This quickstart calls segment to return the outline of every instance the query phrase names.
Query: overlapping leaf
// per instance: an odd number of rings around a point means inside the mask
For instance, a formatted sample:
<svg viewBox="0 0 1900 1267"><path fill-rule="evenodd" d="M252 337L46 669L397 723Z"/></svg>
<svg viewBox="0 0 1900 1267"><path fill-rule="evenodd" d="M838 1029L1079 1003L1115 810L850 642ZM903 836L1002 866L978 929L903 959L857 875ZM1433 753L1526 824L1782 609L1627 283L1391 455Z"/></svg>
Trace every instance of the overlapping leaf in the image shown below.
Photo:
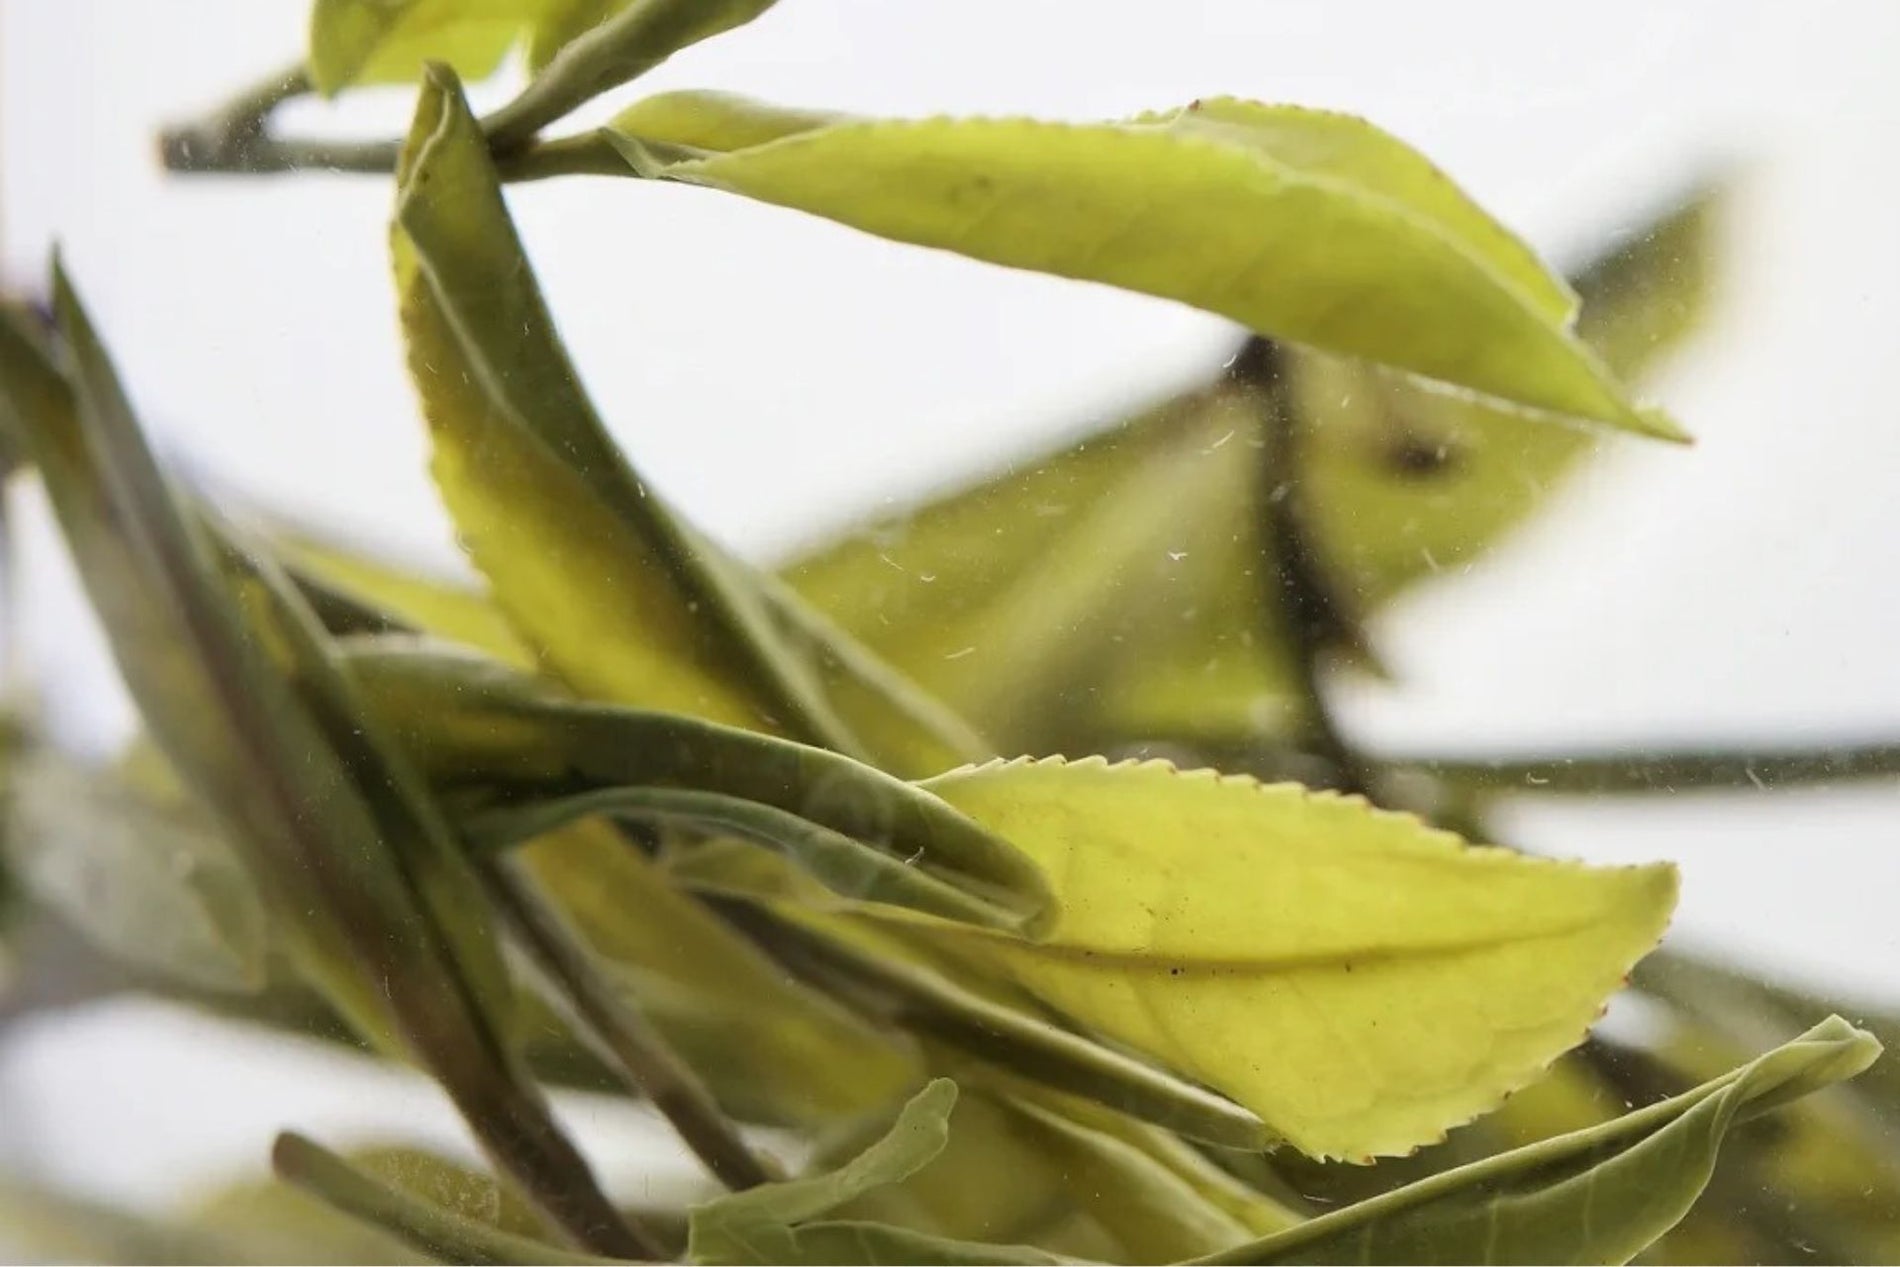
<svg viewBox="0 0 1900 1267"><path fill-rule="evenodd" d="M1048 918L1049 881L1019 850L924 790L839 754L687 717L575 701L489 660L441 653L407 639L355 639L349 648L351 670L378 713L403 740L419 764L442 783L475 782L587 799L546 815L530 812L519 831L492 833L497 844L600 812L687 818L702 814L724 829L736 822L814 866L814 875L852 897L878 896L1002 926L1033 927Z"/></svg>
<svg viewBox="0 0 1900 1267"><path fill-rule="evenodd" d="M71 382L45 345L11 323L0 323L0 417L34 459L125 678L151 734L185 785L222 819L299 967L361 1031L387 1049L408 1052L438 1077L496 1160L558 1221L584 1239L634 1248L517 1059L509 1032L512 989L469 864L405 757L365 712L321 629L281 576L181 506L145 444L109 362L64 276L55 270L53 294Z"/></svg>
<svg viewBox="0 0 1900 1267"><path fill-rule="evenodd" d="M1302 353L1288 358L1301 421L1301 462L1293 473L1266 468L1260 448L1258 401L1229 384L1201 387L1051 452L1037 454L946 496L868 524L788 562L786 576L804 595L889 660L968 713L1001 744L1018 751L1073 749L1161 737L1232 737L1282 734L1300 720L1281 620L1262 600L1269 549L1260 536L1260 500L1295 475L1307 490L1312 542L1336 589L1365 614L1410 584L1467 566L1524 519L1595 445L1585 430L1524 426L1508 414L1336 359ZM1577 330L1617 373L1638 377L1681 340L1707 306L1716 195L1704 192L1575 272L1571 283L1584 299ZM689 120L714 131L696 138L665 95L645 104L655 125L717 149L750 115L723 126L713 103L698 103ZM1102 538L1124 519L1166 514L1162 526L1119 572ZM1056 609L1052 598L1074 591L1039 583L1051 557L1098 582L1089 602ZM1163 473L1199 459L1192 495L1168 499ZM1122 513L1111 521L1093 510L1113 503ZM1066 640L1046 632L1066 623ZM1086 661L1070 672L1069 653Z"/></svg>
<svg viewBox="0 0 1900 1267"><path fill-rule="evenodd" d="M1520 245L1411 150L1363 121L1314 111L1220 99L1122 122L1074 126L1017 119L827 120L801 129L796 115L765 108L765 142L679 159L679 140L748 139L730 121L743 108L722 97L716 124L695 125L690 100L670 102L665 116L688 121L669 135L655 135L657 110L636 106L606 132L637 174L717 188L804 211L898 240L947 249L992 262L1114 285L1203 307L1272 337L1374 361L1530 408L1668 437L1680 434L1664 416L1632 406L1608 372L1569 330L1571 297Z"/></svg>
<svg viewBox="0 0 1900 1267"><path fill-rule="evenodd" d="M1734 1125L1862 1071L1881 1051L1873 1037L1834 1017L1801 1038L1693 1091L1585 1131L1549 1140L1445 1173L1201 1261L1208 1263L1619 1263L1629 1261L1677 1223L1707 1185L1725 1135Z"/></svg>
<svg viewBox="0 0 1900 1267"><path fill-rule="evenodd" d="M139 969L195 988L223 992L254 992L266 984L269 938L265 908L250 876L203 810L182 798L166 802L105 770L91 769L47 749L34 748L15 755L8 771L4 855L14 877L37 901L54 910L103 949Z"/></svg>
<svg viewBox="0 0 1900 1267"><path fill-rule="evenodd" d="M1054 880L1061 914L1039 942L946 930L1069 1015L1238 1100L1304 1153L1358 1159L1406 1151L1487 1110L1577 1042L1637 959L1655 944L1674 904L1675 876L1670 867L1595 869L1472 846L1406 816L1373 810L1355 799L1176 770L1161 763L1112 765L1094 760L996 763L930 780L924 786L1034 857Z"/></svg>
<svg viewBox="0 0 1900 1267"><path fill-rule="evenodd" d="M432 433L435 476L471 556L523 637L574 687L597 698L688 713L876 757L907 773L935 772L982 750L951 718L776 586L764 584L672 513L627 465L581 391L524 260L478 128L453 82L437 77L426 87L402 173L395 239L396 269L411 368Z"/></svg>

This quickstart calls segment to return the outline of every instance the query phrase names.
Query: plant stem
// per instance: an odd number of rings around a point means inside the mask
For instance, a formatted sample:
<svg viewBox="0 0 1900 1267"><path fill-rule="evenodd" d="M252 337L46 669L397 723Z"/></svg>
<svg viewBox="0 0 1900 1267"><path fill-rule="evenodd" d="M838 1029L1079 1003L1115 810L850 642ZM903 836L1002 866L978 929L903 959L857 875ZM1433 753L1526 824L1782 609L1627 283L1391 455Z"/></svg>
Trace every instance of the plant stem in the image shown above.
<svg viewBox="0 0 1900 1267"><path fill-rule="evenodd" d="M1326 576L1308 535L1299 470L1300 422L1289 398L1285 361L1278 347L1268 339L1251 336L1229 367L1230 378L1258 393L1262 435L1259 504L1265 610L1278 619L1278 627L1268 632L1269 644L1283 634L1291 640L1293 665L1315 754L1333 766L1339 790L1366 794L1376 772L1349 744L1338 727L1321 682L1321 661L1336 647L1358 643L1357 624L1348 616L1346 603Z"/></svg>
<svg viewBox="0 0 1900 1267"><path fill-rule="evenodd" d="M742 1190L774 1180L774 1171L749 1148L700 1081L631 1002L614 988L589 948L559 910L538 892L529 876L512 860L494 859L481 869L495 904L542 972L558 987L562 1002L571 1007L584 1033L590 1034L607 1050L616 1069L665 1116L691 1150L727 1188Z"/></svg>
<svg viewBox="0 0 1900 1267"><path fill-rule="evenodd" d="M1721 748L1644 751L1593 751L1519 756L1447 758L1402 755L1380 762L1388 767L1417 769L1459 790L1474 793L1545 795L1622 795L1750 788L1763 791L1900 777L1900 742L1880 742L1796 748Z"/></svg>

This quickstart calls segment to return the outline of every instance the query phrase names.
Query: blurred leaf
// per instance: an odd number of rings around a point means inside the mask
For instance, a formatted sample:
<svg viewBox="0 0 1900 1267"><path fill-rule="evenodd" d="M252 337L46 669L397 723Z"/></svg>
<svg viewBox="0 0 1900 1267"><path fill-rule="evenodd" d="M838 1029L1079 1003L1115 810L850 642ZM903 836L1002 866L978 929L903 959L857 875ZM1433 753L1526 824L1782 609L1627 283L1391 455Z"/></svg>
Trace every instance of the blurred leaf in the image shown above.
<svg viewBox="0 0 1900 1267"><path fill-rule="evenodd" d="M1097 760L1000 763L939 777L922 785L1023 849L1055 879L1060 915L1036 943L949 925L935 926L1072 1017L1238 1100L1305 1154L1352 1159L1405 1152L1490 1108L1577 1042L1636 960L1656 943L1675 901L1672 867L1596 869L1467 845L1457 837L1355 799L1150 763L1113 765Z"/></svg>
<svg viewBox="0 0 1900 1267"><path fill-rule="evenodd" d="M739 149L680 159L672 137L639 134L618 120L607 131L636 174L718 188L819 215L892 239L943 248L996 263L1111 284L1204 307L1269 336L1389 365L1532 409L1669 437L1681 435L1662 414L1633 407L1599 361L1568 331L1573 300L1524 248L1411 149L1361 120L1327 113L1222 98L1118 123L1070 125L1014 119L838 120ZM652 126L654 113L635 106L632 124Z"/></svg>
<svg viewBox="0 0 1900 1267"><path fill-rule="evenodd" d="M1260 498L1277 486L1260 453L1259 399L1233 383L1219 382L1196 388L1051 452L1036 454L945 495L871 523L790 561L785 574L805 596L890 661L969 715L1007 751L1072 751L1158 738L1228 739L1286 733L1302 721L1279 617L1263 605ZM1299 475L1308 488L1315 543L1339 591L1366 613L1413 583L1467 567L1532 512L1598 443L1582 429L1522 426L1509 414L1421 388L1363 366L1287 349L1303 423ZM1619 374L1641 375L1695 327L1709 300L1720 190L1704 190L1572 274L1583 304L1577 329ZM666 95L641 104L692 144L712 144L750 120L726 124L710 105L691 116L714 134L692 140ZM1111 536L1125 519L1159 522L1144 543ZM1167 471L1179 468L1194 482L1191 495L1166 496Z"/></svg>
<svg viewBox="0 0 1900 1267"><path fill-rule="evenodd" d="M809 896L779 901L771 886L783 869L766 867L765 884L752 888L759 876L737 877L729 859L717 867L695 866L692 856L673 873L691 875L715 892L740 893L768 909L753 913L752 921L765 920L764 938L782 963L804 966L820 978L867 995L859 1006L890 1023L981 1063L988 1071L1003 1070L1036 1086L1052 1087L1187 1137L1234 1148L1260 1151L1278 1141L1256 1116L1231 1101L1137 1059L1052 1023L1031 997L1003 998L966 962L928 958L929 942L901 936L906 930L811 909Z"/></svg>
<svg viewBox="0 0 1900 1267"><path fill-rule="evenodd" d="M515 626L561 676L589 697L682 712L861 753L865 748L853 718L881 740L879 756L907 773L936 772L982 750L895 674L863 672L870 657L818 621L785 610L797 600L764 584L671 513L628 466L581 390L523 256L478 128L453 82L429 81L402 171L394 247L410 365L431 428L435 477L471 557ZM840 675L857 688L834 699L828 687Z"/></svg>
<svg viewBox="0 0 1900 1267"><path fill-rule="evenodd" d="M1451 1171L1201 1261L1211 1263L1621 1263L1631 1259L1677 1223L1707 1185L1721 1144L1732 1126L1859 1072L1878 1056L1880 1045L1870 1036L1833 1017L1801 1038L1691 1092L1585 1131L1553 1139Z"/></svg>
<svg viewBox="0 0 1900 1267"><path fill-rule="evenodd" d="M938 1157L949 1138L949 1114L957 1098L956 1084L938 1078L912 1099L883 1138L837 1169L718 1198L691 1211L688 1259L701 1264L908 1262L1058 1262L1051 1255L1000 1256L1001 1248L948 1241L905 1229L860 1222L822 1222L822 1217L868 1192L903 1181Z"/></svg>
<svg viewBox="0 0 1900 1267"><path fill-rule="evenodd" d="M104 950L142 971L165 975L195 989L251 993L266 985L268 946L267 915L253 881L203 811L185 799L162 800L106 770L88 768L47 748L31 747L13 757L6 777L8 801L4 856L23 887Z"/></svg>
<svg viewBox="0 0 1900 1267"><path fill-rule="evenodd" d="M533 669L534 654L520 642L511 625L487 595L455 581L400 567L385 558L279 524L268 527L266 538L288 573L302 585L320 584L347 599L407 625L468 646L518 669Z"/></svg>
<svg viewBox="0 0 1900 1267"><path fill-rule="evenodd" d="M498 1163L575 1236L634 1246L545 1105L509 1043L511 984L485 918L487 907L467 860L407 759L364 711L324 632L281 576L181 506L145 443L110 364L62 272L54 269L55 310L73 378L69 385L41 348L0 323L0 389L5 424L24 435L130 691L153 738L186 785L218 814L263 895L293 960L363 1035L385 1050L406 1050L436 1076Z"/></svg>
<svg viewBox="0 0 1900 1267"><path fill-rule="evenodd" d="M249 1244L241 1238L221 1236L214 1231L173 1224L161 1218L148 1217L46 1188L0 1178L0 1249L10 1262L46 1262L198 1265L203 1263L250 1261Z"/></svg>
<svg viewBox="0 0 1900 1267"><path fill-rule="evenodd" d="M316 86L328 95L351 85L416 81L429 61L445 62L469 80L491 75L511 50L526 41L530 70L542 71L571 43L593 32L591 60L605 62L605 67L591 67L589 95L627 81L659 64L675 51L753 19L773 0L315 0L310 21L309 67ZM597 30L611 19L617 19L613 30Z"/></svg>
<svg viewBox="0 0 1900 1267"><path fill-rule="evenodd" d="M1117 1239L1130 1262L1173 1262L1226 1248L1246 1238L1249 1229L1210 1202L1180 1175L1143 1150L1049 1108L1019 1098L1010 1106L1025 1120L1037 1142L1064 1174L1080 1205Z"/></svg>
<svg viewBox="0 0 1900 1267"><path fill-rule="evenodd" d="M436 1198L453 1194L432 1183L418 1191L383 1180L299 1135L287 1133L279 1135L272 1152L272 1166L285 1182L435 1258L458 1263L511 1264L591 1264L617 1261L571 1253L547 1242L505 1230L440 1203Z"/></svg>
<svg viewBox="0 0 1900 1267"><path fill-rule="evenodd" d="M571 700L495 662L430 650L407 639L350 639L350 669L385 722L438 784L494 782L512 786L513 805L615 789L690 790L776 809L859 843L858 858L877 853L880 869L893 860L991 904L996 918L1029 925L1046 916L1048 882L1039 869L1012 846L918 787L842 755L688 717ZM818 877L857 897L871 873L840 853L837 868Z"/></svg>
<svg viewBox="0 0 1900 1267"><path fill-rule="evenodd" d="M794 1127L813 1126L876 1108L918 1080L915 1060L888 1035L876 1033L830 1000L805 989L668 882L664 873L603 822L583 822L538 839L526 848L523 860L584 931L597 952L620 970L630 992L666 1038L704 1078L726 1111L742 1120Z"/></svg>

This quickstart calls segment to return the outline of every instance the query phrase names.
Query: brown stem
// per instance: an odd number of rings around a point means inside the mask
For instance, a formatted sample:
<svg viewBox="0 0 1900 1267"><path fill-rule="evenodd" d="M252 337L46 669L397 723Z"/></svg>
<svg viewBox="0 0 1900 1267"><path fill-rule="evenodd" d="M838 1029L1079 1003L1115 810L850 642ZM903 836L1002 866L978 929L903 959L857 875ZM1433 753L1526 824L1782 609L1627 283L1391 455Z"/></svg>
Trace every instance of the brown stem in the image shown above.
<svg viewBox="0 0 1900 1267"><path fill-rule="evenodd" d="M541 971L558 989L558 1001L571 1010L582 1032L596 1039L626 1082L653 1103L712 1174L730 1189L741 1190L773 1181L777 1175L744 1141L698 1078L631 1002L612 987L593 953L562 913L538 891L530 877L513 860L495 859L483 868L484 879L497 906Z"/></svg>

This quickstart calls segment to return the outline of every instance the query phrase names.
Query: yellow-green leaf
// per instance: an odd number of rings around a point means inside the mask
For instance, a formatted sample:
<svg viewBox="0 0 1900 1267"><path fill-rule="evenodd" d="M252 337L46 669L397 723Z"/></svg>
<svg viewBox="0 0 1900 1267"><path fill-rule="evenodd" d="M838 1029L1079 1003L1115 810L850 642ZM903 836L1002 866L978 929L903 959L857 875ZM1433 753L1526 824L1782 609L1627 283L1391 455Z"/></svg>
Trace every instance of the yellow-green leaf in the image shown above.
<svg viewBox="0 0 1900 1267"><path fill-rule="evenodd" d="M1415 153L1363 121L1292 108L1219 100L1123 122L1077 125L1015 119L841 120L738 149L671 161L631 127L607 129L636 174L714 187L815 214L892 239L953 250L977 259L1118 286L1206 308L1269 336L1374 361L1528 408L1668 437L1681 435L1663 415L1637 408L1569 327L1569 297L1512 236L1481 213Z"/></svg>
<svg viewBox="0 0 1900 1267"><path fill-rule="evenodd" d="M155 973L197 989L251 993L265 987L268 973L268 915L253 880L201 808L181 797L164 801L107 770L93 769L46 749L31 747L12 756L6 774L7 812L4 853L11 878L99 946L143 973Z"/></svg>
<svg viewBox="0 0 1900 1267"><path fill-rule="evenodd" d="M576 701L525 675L479 657L446 653L404 636L352 638L347 647L351 672L386 725L404 741L412 756L440 785L498 782L509 787L516 806L595 793L675 790L755 803L830 830L829 845L848 837L861 861L876 853L881 869L894 860L992 905L997 923L1032 928L1048 917L1049 890L1041 870L1007 843L919 787L837 753L682 716ZM831 856L841 867L819 876L855 897L859 887L841 851ZM546 820L550 827L572 816L563 811Z"/></svg>
<svg viewBox="0 0 1900 1267"><path fill-rule="evenodd" d="M774 0L315 0L310 17L308 63L314 84L327 95L353 85L416 81L429 61L448 64L466 79L481 79L492 73L513 48L526 43L529 70L542 73L565 49L584 40L565 74L554 77L561 91L580 100L637 77L682 48L751 20Z"/></svg>
<svg viewBox="0 0 1900 1267"><path fill-rule="evenodd" d="M434 474L466 547L514 625L555 671L586 695L617 702L663 708L866 754L865 734L877 738L880 757L907 773L936 772L983 749L942 712L784 591L757 578L669 510L626 463L577 382L514 234L481 133L453 81L437 77L426 86L402 169L394 246L408 358L431 430Z"/></svg>
<svg viewBox="0 0 1900 1267"><path fill-rule="evenodd" d="M548 1110L511 1043L512 988L477 880L418 774L364 708L327 635L274 566L243 551L224 527L186 509L147 445L108 357L62 271L55 267L52 293L69 381L49 348L0 320L0 418L31 452L128 686L154 739L186 786L220 817L257 885L298 968L373 1042L412 1055L439 1080L498 1164L577 1239L607 1247L635 1245Z"/></svg>
<svg viewBox="0 0 1900 1267"><path fill-rule="evenodd" d="M544 1240L503 1229L438 1202L444 1191L417 1192L368 1174L361 1167L294 1133L279 1134L272 1151L272 1164L279 1177L342 1212L371 1225L434 1258L457 1262L500 1264L605 1264L618 1260L572 1253Z"/></svg>
<svg viewBox="0 0 1900 1267"><path fill-rule="evenodd" d="M1675 903L1676 875L1670 866L1598 869L1473 846L1403 815L1374 810L1359 800L1150 763L1113 765L1095 760L998 763L942 776L923 785L1038 860L1055 885L1060 915L1038 942L941 927L1072 1017L1238 1100L1305 1154L1356 1159L1405 1152L1486 1111L1578 1041L1638 958L1655 944Z"/></svg>
<svg viewBox="0 0 1900 1267"><path fill-rule="evenodd" d="M900 1182L924 1167L942 1151L949 1136L949 1117L958 1097L956 1084L944 1078L931 1082L908 1103L883 1138L838 1169L731 1194L693 1208L691 1215L688 1255L693 1262L713 1264L786 1262L801 1260L791 1235L796 1226L816 1219L873 1189Z"/></svg>
<svg viewBox="0 0 1900 1267"><path fill-rule="evenodd" d="M665 873L603 822L578 823L528 845L523 860L626 983L628 990L674 1048L699 1072L726 1111L743 1120L787 1127L811 1127L878 1108L920 1078L914 1055L891 1035L877 1033L836 1003L803 987L667 880Z"/></svg>
<svg viewBox="0 0 1900 1267"><path fill-rule="evenodd" d="M1674 1226L1703 1192L1730 1127L1862 1071L1880 1054L1880 1043L1840 1019L1834 1018L1743 1068L1672 1099L1625 1115L1603 1125L1538 1143L1441 1174L1199 1262L1224 1264L1311 1263L1394 1264L1407 1263L1626 1263Z"/></svg>
<svg viewBox="0 0 1900 1267"><path fill-rule="evenodd" d="M1235 739L1283 734L1300 721L1281 622L1262 603L1259 497L1275 483L1262 468L1257 399L1216 381L1050 451L1032 455L940 498L875 521L789 562L784 574L805 596L895 665L970 715L1001 745L1013 751L1070 750L1164 737ZM1583 429L1525 426L1508 412L1423 389L1393 375L1314 354L1290 354L1312 541L1338 590L1365 614L1410 584L1468 566L1528 515L1597 444ZM1619 374L1644 374L1695 326L1710 298L1719 192L1705 190L1577 269L1570 283L1583 298L1578 331ZM1194 494L1172 503L1140 569L1108 567L1096 507L1114 504L1139 517L1168 465L1198 452L1206 466ZM722 135L774 124L671 93L640 104L664 135L716 148ZM1039 561L1053 556L1101 579L1092 609L1057 610L1034 574ZM1032 652L1076 649L1091 658L1079 682ZM991 690L991 672L1017 685L1014 691ZM1059 639L1047 630L1060 617L1070 625Z"/></svg>

